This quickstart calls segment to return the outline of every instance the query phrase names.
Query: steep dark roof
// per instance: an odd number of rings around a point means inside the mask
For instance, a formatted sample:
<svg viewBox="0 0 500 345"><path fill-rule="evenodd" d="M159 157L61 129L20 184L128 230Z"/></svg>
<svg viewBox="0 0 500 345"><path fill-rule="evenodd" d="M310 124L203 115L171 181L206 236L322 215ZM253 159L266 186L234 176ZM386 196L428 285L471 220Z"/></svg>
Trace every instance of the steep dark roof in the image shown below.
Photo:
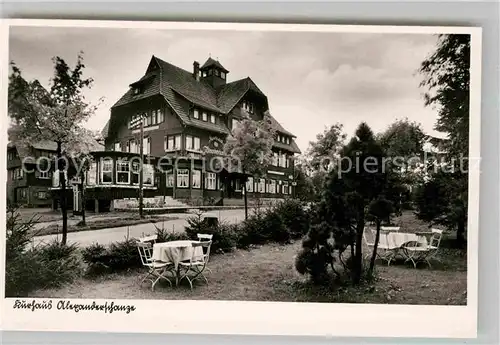
<svg viewBox="0 0 500 345"><path fill-rule="evenodd" d="M184 124L220 133L227 134L231 131L224 124L216 124L194 119L189 116L189 109L179 100L184 99L205 109L222 114L228 114L249 91L260 94L267 101L267 97L249 77L229 83L216 88L203 80L196 80L192 72L185 70L153 56L150 62L146 75L130 85L143 85L144 91L134 96L133 89L128 90L111 108L115 108L133 101L157 95L161 95L179 117ZM201 68L214 65L226 71L224 67L216 60L209 58ZM293 136L290 132L286 131L281 125L274 120L278 124L276 128L281 133ZM102 133L105 138L109 130L109 120ZM155 65L159 68L151 68Z"/></svg>
<svg viewBox="0 0 500 345"><path fill-rule="evenodd" d="M218 68L227 73L230 72L222 66L219 62L220 61L215 60L210 57L209 57L206 62L202 65L200 69L202 70L212 66L218 67Z"/></svg>

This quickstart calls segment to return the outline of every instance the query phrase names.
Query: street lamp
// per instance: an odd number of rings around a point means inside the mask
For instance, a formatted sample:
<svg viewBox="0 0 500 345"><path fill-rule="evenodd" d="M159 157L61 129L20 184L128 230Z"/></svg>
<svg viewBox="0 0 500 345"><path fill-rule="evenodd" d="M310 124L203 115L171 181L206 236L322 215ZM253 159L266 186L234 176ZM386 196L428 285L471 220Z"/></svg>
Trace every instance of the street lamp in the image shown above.
<svg viewBox="0 0 500 345"><path fill-rule="evenodd" d="M139 155L140 153L139 180L139 215L141 219L144 218L143 211L143 154L144 146L143 148L144 136L144 121L145 117L144 114L140 114L139 116L131 121L131 128L135 129L140 128L140 141L139 146L140 150Z"/></svg>

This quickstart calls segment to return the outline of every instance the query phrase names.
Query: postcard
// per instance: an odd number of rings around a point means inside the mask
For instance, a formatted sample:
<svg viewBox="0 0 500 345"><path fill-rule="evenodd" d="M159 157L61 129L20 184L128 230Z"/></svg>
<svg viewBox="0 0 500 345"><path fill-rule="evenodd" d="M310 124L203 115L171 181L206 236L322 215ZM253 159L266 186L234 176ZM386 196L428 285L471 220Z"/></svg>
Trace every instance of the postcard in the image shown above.
<svg viewBox="0 0 500 345"><path fill-rule="evenodd" d="M388 26L108 21L11 19L2 21L3 46L2 122L6 184L2 184L6 231L2 232L2 328L8 330L78 331L386 337L475 338L477 333L481 69L481 27Z"/></svg>

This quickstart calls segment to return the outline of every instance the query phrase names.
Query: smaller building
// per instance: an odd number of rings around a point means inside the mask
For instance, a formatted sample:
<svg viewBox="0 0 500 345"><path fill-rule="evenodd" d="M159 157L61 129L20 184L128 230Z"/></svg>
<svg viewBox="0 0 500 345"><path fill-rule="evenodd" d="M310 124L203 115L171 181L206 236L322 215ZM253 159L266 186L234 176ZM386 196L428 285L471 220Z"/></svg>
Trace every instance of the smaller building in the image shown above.
<svg viewBox="0 0 500 345"><path fill-rule="evenodd" d="M15 204L30 207L50 207L52 203L50 190L52 174L50 164L56 154L56 143L48 141L44 141L25 147L11 143L7 144L7 202Z"/></svg>

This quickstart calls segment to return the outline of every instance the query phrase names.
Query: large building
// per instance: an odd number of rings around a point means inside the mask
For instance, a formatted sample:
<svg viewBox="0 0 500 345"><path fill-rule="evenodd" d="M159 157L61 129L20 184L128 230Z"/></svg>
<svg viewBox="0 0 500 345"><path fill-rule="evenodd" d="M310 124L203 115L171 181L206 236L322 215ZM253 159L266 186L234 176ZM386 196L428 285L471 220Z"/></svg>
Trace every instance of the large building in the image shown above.
<svg viewBox="0 0 500 345"><path fill-rule="evenodd" d="M279 198L292 194L294 155L300 151L294 140L295 136L284 128L272 117L272 122L277 131L273 149L274 158L265 178L257 180L252 177L245 179L237 172L221 171L207 162L215 156L222 155L222 145L245 112L255 120L261 120L269 107L267 97L249 77L231 82L227 82L229 71L219 62L210 58L202 65L195 61L192 72L182 69L153 56L150 61L143 76L130 84L128 91L112 106L110 118L103 131L107 156L96 161L94 182L101 186L107 185L119 188L109 198L132 198L137 196L137 179L134 173L135 165L129 162L139 151L139 129L131 127L131 122L139 115L145 116L143 153L154 162L147 171L146 186L152 190L149 194L168 196L189 202L195 200L200 204L208 200L217 203L223 200L242 198L242 181L246 181L249 195L257 194L266 198Z"/></svg>

